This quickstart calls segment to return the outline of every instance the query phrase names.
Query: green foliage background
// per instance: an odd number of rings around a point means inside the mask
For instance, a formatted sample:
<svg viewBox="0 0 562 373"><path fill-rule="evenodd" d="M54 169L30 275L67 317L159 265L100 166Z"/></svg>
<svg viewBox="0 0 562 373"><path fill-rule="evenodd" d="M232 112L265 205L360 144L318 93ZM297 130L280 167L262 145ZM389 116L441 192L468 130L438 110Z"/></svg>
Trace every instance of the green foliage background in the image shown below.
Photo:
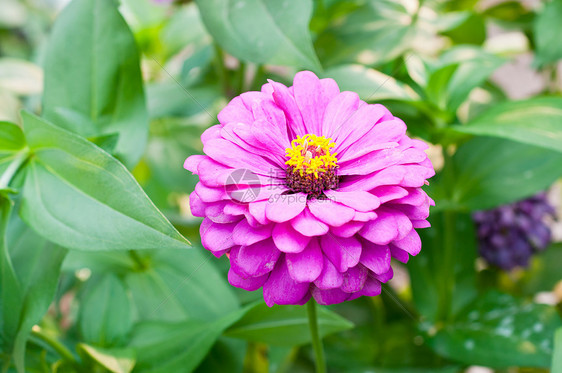
<svg viewBox="0 0 562 373"><path fill-rule="evenodd" d="M330 372L460 372L472 365L487 366L499 372L562 372L562 326L560 306L532 302L538 292L552 291L562 279L562 243L556 243L534 259L529 269L507 273L480 265L470 212L513 202L548 188L562 176L562 104L560 66L562 55L562 0L541 1L532 6L518 1L493 2L426 0L203 0L192 1L106 0L73 0L63 9L60 1L4 0L0 17L0 161L0 359L2 372L306 372L314 369L304 307L291 306L265 307L260 292L247 293L226 283L227 259L217 260L199 245L198 220L189 213L187 198L197 179L181 167L186 156L202 152L199 135L216 121L216 114L233 96L261 86L269 78L289 84L296 72L304 68L335 79L343 90L355 90L365 101L382 103L407 123L410 133L434 145L439 172L427 190L436 201L430 228L422 231L423 251L398 270L406 280L397 279L379 295L320 309L320 330L325 341ZM522 56L530 56L535 77L546 83L523 100L515 100L491 74Z"/></svg>

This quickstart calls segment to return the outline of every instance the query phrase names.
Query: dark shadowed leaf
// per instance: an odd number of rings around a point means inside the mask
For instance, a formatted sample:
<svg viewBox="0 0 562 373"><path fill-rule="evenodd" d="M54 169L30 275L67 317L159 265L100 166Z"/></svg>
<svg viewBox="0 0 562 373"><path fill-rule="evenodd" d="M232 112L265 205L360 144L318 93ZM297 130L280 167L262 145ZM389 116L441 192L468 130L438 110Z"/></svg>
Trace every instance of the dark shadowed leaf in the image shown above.
<svg viewBox="0 0 562 373"><path fill-rule="evenodd" d="M474 299L477 294L475 272L475 264L477 253L475 232L471 216L467 214L453 214L451 222L446 222L445 213L435 213L430 216L431 228L419 230L422 241L423 250L416 256L410 259L407 266L411 277L413 299L419 312L428 319L435 320L437 316L439 301L439 295L443 290L443 286L450 286L452 290L452 312L456 313ZM441 280L445 266L442 253L448 229L453 229L454 245L453 249L454 255L454 281L446 283ZM453 226L446 226L452 222Z"/></svg>
<svg viewBox="0 0 562 373"><path fill-rule="evenodd" d="M138 358L137 367L139 371L155 373L160 372L191 372L199 365L224 330L241 317L245 310L238 310L214 322L208 322L193 320L173 323L160 321L144 322L135 326L130 346L135 349Z"/></svg>
<svg viewBox="0 0 562 373"><path fill-rule="evenodd" d="M444 196L443 208L455 208L473 210L486 209L509 203L531 195L550 186L554 181L562 175L562 154L557 152L534 146L497 138L479 137L467 142L459 147L453 158L453 164L455 176L451 185L445 186L436 181L436 198L440 199Z"/></svg>
<svg viewBox="0 0 562 373"><path fill-rule="evenodd" d="M235 324L229 328L225 334L227 336L233 337L280 346L292 346L310 343L311 340L308 328L308 321L305 307L299 306L276 306L271 308L261 302L251 309ZM352 328L353 324L335 313L323 307L318 308L319 326L320 336L324 336Z"/></svg>
<svg viewBox="0 0 562 373"><path fill-rule="evenodd" d="M211 254L198 249L186 251L158 250L148 257L149 264L147 269L143 271L133 272L127 275L125 281L132 294L136 312L140 320L159 320L175 322L187 319L195 319L211 321L235 311L239 307L238 302L232 290L225 277L219 273L212 262L218 260Z"/></svg>
<svg viewBox="0 0 562 373"><path fill-rule="evenodd" d="M134 166L143 153L147 137L148 125L138 53L133 36L118 10L118 2L113 0L74 0L64 10L56 20L50 39L45 65L44 116L57 125L88 138L114 134L119 135L114 154L129 167Z"/></svg>
<svg viewBox="0 0 562 373"><path fill-rule="evenodd" d="M24 372L24 357L26 350L26 342L32 327L39 322L47 310L54 296L57 287L61 264L67 251L47 241L36 233L20 220L17 214L12 214L7 231L7 240L8 250L18 284L21 305L13 310L18 313L19 317L16 334L11 337L14 361L19 372Z"/></svg>
<svg viewBox="0 0 562 373"><path fill-rule="evenodd" d="M242 60L257 63L263 63L294 66L319 71L321 67L313 47L308 27L312 15L313 5L311 0L202 0L196 0L197 4L200 10L202 18L209 32L220 45L229 53Z"/></svg>
<svg viewBox="0 0 562 373"><path fill-rule="evenodd" d="M447 325L429 338L429 344L441 355L451 359L469 364L501 368L513 366L540 367L549 367L551 362L554 332L562 323L556 309L551 306L529 303L516 299L509 295L495 292L491 292L480 298L466 310L465 314L460 317L452 324Z"/></svg>
<svg viewBox="0 0 562 373"><path fill-rule="evenodd" d="M121 280L112 274L106 274L96 281L90 281L89 284L81 298L79 321L79 327L83 342L99 347L111 347L123 345L132 326L132 311L128 293Z"/></svg>
<svg viewBox="0 0 562 373"><path fill-rule="evenodd" d="M188 248L188 243L175 229L157 209L123 165L99 148L80 137L50 124L39 118L24 112L24 129L27 140L34 156L27 166L21 213L23 219L42 235L64 247L83 250L127 250L165 248Z"/></svg>

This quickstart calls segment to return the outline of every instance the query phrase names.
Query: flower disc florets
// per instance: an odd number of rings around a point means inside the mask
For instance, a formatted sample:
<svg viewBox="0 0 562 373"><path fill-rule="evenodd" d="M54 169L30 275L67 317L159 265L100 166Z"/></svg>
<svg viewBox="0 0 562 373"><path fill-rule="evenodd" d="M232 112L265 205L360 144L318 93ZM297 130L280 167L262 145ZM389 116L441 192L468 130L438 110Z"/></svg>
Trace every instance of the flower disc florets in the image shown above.
<svg viewBox="0 0 562 373"><path fill-rule="evenodd" d="M335 145L330 138L308 134L303 137L299 136L291 142L291 147L286 149L286 155L289 159L285 163L288 167L286 173L286 184L292 192L302 192L307 194L309 198L318 198L322 196L324 190L333 189L338 185L336 153L331 154L331 150Z"/></svg>
<svg viewBox="0 0 562 373"><path fill-rule="evenodd" d="M406 135L406 125L381 105L364 103L354 92L341 92L333 79L320 79L310 72L300 72L295 76L292 88L270 80L259 92L247 92L233 99L218 115L219 123L202 133L204 155L193 155L186 160L184 167L198 175L200 180L190 197L191 213L204 218L200 229L202 245L218 257L226 254L230 261L228 280L234 286L251 291L262 288L266 304L305 304L312 296L319 304L334 304L364 296L380 295L381 284L393 277L391 258L404 262L421 250L421 241L415 229L428 227L429 206L434 203L421 188L433 174L433 167L424 151L427 145Z"/></svg>

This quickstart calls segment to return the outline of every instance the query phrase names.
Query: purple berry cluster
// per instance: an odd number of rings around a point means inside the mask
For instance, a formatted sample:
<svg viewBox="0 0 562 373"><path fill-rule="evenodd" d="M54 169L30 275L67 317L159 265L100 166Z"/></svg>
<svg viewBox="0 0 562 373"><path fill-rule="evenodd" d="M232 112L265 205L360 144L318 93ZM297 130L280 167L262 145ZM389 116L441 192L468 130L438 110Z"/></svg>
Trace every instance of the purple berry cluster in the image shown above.
<svg viewBox="0 0 562 373"><path fill-rule="evenodd" d="M480 255L489 263L508 271L518 266L527 266L530 258L534 253L545 249L551 241L551 230L544 220L549 216L555 218L555 209L547 202L546 193L542 192L532 197L507 205L502 206L491 210L474 212L473 217L476 224Z"/></svg>

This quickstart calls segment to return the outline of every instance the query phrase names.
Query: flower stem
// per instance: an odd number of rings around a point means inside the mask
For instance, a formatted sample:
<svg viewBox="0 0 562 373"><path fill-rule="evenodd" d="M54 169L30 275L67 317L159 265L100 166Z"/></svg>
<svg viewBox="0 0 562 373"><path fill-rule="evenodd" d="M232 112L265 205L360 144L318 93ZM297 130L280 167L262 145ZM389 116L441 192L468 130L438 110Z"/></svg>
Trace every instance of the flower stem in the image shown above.
<svg viewBox="0 0 562 373"><path fill-rule="evenodd" d="M27 160L29 154L26 151L22 151L13 158L12 162L8 166L2 175L0 175L0 189L8 188L12 180L21 167L23 163Z"/></svg>
<svg viewBox="0 0 562 373"><path fill-rule="evenodd" d="M307 308L309 324L313 347L315 354L316 373L326 373L326 366L323 347L321 339L319 334L317 317L316 306L316 302L312 298L307 304Z"/></svg>
<svg viewBox="0 0 562 373"><path fill-rule="evenodd" d="M65 360L73 364L73 365L77 365L78 363L76 359L72 353L62 344L54 338L44 333L39 329L33 329L31 335L37 338L44 342L48 345L55 351Z"/></svg>

